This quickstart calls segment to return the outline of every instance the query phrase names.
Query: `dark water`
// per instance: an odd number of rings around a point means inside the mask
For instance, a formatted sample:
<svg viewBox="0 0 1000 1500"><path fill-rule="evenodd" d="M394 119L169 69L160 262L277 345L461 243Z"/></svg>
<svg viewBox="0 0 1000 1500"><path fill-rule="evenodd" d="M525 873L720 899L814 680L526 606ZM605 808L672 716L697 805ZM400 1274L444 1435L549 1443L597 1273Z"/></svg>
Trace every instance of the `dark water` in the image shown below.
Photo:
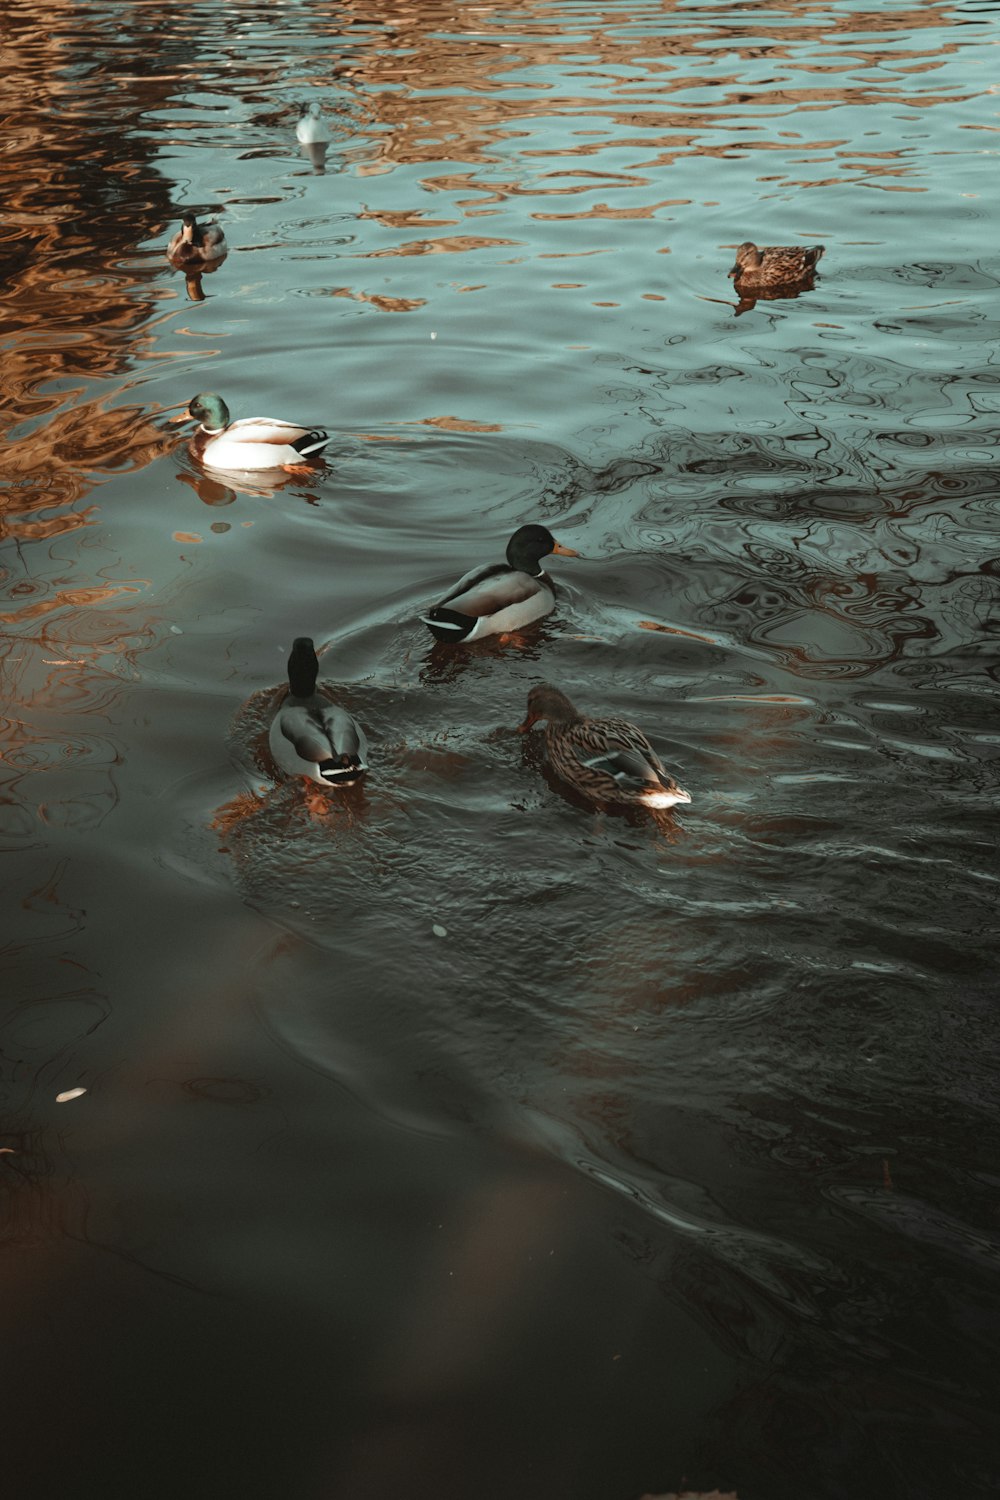
<svg viewBox="0 0 1000 1500"><path fill-rule="evenodd" d="M994 1016L998 330L996 17L981 5L410 4L10 4L4 16L4 609L3 807L10 934L4 953L3 1448L17 1496L489 1497L494 1500L621 1500L688 1487L774 1500L994 1495L998 1479L998 1041ZM636 718L694 796L671 823L593 817L544 778L539 747L512 733L539 678L556 680L586 709ZM374 764L365 789L323 815L270 773L264 729L292 636L324 643L323 670L370 730ZM556 563L560 609L526 640L448 656L414 618L447 582L537 518L584 558ZM272 486L206 477L158 411L209 388L234 409L324 422L335 435L325 471ZM814 290L741 308L726 272L740 240L827 246ZM217 272L189 286L162 256L183 207L220 217L232 250ZM324 162L304 158L293 136L300 101L320 101L333 134Z"/></svg>

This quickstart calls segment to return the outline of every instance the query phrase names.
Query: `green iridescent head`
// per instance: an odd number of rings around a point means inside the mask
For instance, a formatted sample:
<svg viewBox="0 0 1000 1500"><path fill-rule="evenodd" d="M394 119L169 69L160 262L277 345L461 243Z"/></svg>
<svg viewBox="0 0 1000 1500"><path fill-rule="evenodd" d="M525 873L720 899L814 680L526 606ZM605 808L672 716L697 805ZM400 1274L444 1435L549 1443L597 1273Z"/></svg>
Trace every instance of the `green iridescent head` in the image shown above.
<svg viewBox="0 0 1000 1500"><path fill-rule="evenodd" d="M211 432L223 431L230 424L230 414L225 402L219 395L209 392L204 392L195 396L189 403L188 412L191 417L199 421L202 427Z"/></svg>

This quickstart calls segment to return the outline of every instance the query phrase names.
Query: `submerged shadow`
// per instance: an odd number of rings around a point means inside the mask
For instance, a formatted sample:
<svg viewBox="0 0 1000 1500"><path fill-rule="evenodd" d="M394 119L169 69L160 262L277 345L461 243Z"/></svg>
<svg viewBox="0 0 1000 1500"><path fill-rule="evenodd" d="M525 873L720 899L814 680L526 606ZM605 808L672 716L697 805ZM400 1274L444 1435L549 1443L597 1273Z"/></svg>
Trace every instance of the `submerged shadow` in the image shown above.
<svg viewBox="0 0 1000 1500"><path fill-rule="evenodd" d="M734 305L734 316L738 317L745 312L752 311L758 300L770 301L794 299L803 293L814 289L817 275L812 272L795 281L783 285L769 286L752 285L742 281L734 281L734 288L740 300Z"/></svg>

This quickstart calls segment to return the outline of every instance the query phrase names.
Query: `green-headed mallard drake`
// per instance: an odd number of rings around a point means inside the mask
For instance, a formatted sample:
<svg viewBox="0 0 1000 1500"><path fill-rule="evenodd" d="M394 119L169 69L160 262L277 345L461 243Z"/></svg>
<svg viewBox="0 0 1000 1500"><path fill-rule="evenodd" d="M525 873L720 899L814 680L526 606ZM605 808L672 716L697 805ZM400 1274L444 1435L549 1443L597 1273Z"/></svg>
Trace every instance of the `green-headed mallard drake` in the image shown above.
<svg viewBox="0 0 1000 1500"><path fill-rule="evenodd" d="M813 275L817 263L824 252L825 246L797 247L772 246L760 247L751 242L745 242L737 248L735 262L729 274L739 288L751 289L784 286L792 287Z"/></svg>
<svg viewBox="0 0 1000 1500"><path fill-rule="evenodd" d="M536 524L521 526L511 537L506 549L506 562L481 566L464 575L447 595L420 617L437 640L455 643L516 631L543 617L554 607L555 597L552 583L541 566L541 559L553 553L576 558L579 554L557 542L546 527Z"/></svg>
<svg viewBox="0 0 1000 1500"><path fill-rule="evenodd" d="M216 222L200 225L194 213L187 212L182 215L181 228L172 238L167 249L167 258L178 267L193 267L223 258L228 252L223 230Z"/></svg>
<svg viewBox="0 0 1000 1500"><path fill-rule="evenodd" d="M190 400L185 415L169 419L173 421L197 420L200 424L191 445L194 456L206 466L229 471L286 468L297 469L319 455L329 442L329 435L323 430L271 418L253 417L232 422L225 401L216 393L202 392Z"/></svg>
<svg viewBox="0 0 1000 1500"><path fill-rule="evenodd" d="M563 692L547 682L532 688L528 696L528 714L518 731L525 734L538 720L546 720L545 741L550 768L565 782L598 804L630 804L660 810L692 800L669 774L640 728L626 720L615 718L591 719L581 714Z"/></svg>
<svg viewBox="0 0 1000 1500"><path fill-rule="evenodd" d="M269 728L269 743L272 755L278 766L291 775L300 775L329 788L352 786L367 772L367 739L352 715L317 691L318 661L312 639L303 637L295 640L287 663L289 688Z"/></svg>
<svg viewBox="0 0 1000 1500"><path fill-rule="evenodd" d="M331 133L321 111L320 105L315 101L307 105L303 104L300 108L300 117L296 125L296 136L299 142L304 145L328 143L331 139Z"/></svg>

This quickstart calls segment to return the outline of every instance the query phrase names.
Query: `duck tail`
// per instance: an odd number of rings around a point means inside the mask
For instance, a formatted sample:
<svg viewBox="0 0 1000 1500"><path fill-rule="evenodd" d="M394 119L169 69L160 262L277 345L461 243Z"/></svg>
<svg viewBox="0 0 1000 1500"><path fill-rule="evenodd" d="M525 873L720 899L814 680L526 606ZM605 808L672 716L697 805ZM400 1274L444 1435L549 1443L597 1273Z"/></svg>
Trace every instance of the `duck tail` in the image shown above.
<svg viewBox="0 0 1000 1500"><path fill-rule="evenodd" d="M426 613L418 617L429 629L436 640L444 642L456 643L467 638L473 630L477 622L476 618L441 606L436 606Z"/></svg>
<svg viewBox="0 0 1000 1500"><path fill-rule="evenodd" d="M368 768L358 757L353 757L347 765L341 760L329 759L318 763L318 768L324 781L332 787L348 786L353 785L364 776Z"/></svg>
<svg viewBox="0 0 1000 1500"><path fill-rule="evenodd" d="M330 440L328 434L320 429L314 429L305 433L290 445L304 458L320 452L326 447Z"/></svg>

